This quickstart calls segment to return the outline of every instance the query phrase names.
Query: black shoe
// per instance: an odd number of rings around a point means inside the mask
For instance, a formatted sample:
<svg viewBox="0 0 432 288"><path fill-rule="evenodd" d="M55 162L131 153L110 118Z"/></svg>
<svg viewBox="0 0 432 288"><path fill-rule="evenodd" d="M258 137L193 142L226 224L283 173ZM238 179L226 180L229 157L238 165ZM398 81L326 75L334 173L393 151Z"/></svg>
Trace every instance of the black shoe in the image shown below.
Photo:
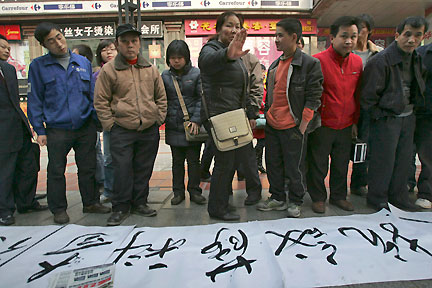
<svg viewBox="0 0 432 288"><path fill-rule="evenodd" d="M235 212L236 211L236 207L230 204L228 204L228 209L227 207L228 212Z"/></svg>
<svg viewBox="0 0 432 288"><path fill-rule="evenodd" d="M362 197L366 197L367 196L368 190L365 186L362 186L358 187L351 187L350 190L351 194L357 195Z"/></svg>
<svg viewBox="0 0 432 288"><path fill-rule="evenodd" d="M185 196L183 195L175 195L171 200L171 205L177 205L184 201L185 200Z"/></svg>
<svg viewBox="0 0 432 288"><path fill-rule="evenodd" d="M373 209L378 212L379 211L383 209L385 209L389 211L390 213L390 207L389 209L388 203L382 202L384 203L375 204L369 201L367 201L367 205L368 207Z"/></svg>
<svg viewBox="0 0 432 288"><path fill-rule="evenodd" d="M236 221L240 219L240 216L231 212L228 212L222 215L210 215L211 218L217 219L225 221Z"/></svg>
<svg viewBox="0 0 432 288"><path fill-rule="evenodd" d="M245 200L244 203L244 205L249 206L254 205L260 202L262 198L259 194L259 196L252 196L252 197L248 195Z"/></svg>
<svg viewBox="0 0 432 288"><path fill-rule="evenodd" d="M413 204L408 200L402 202L389 200L389 203L398 208L405 211L412 212L416 212L421 211L421 208L418 206L414 204Z"/></svg>
<svg viewBox="0 0 432 288"><path fill-rule="evenodd" d="M15 217L14 219L13 215L6 215L8 216L0 217L0 225L4 226L8 226L14 224L15 222Z"/></svg>
<svg viewBox="0 0 432 288"><path fill-rule="evenodd" d="M68 215L65 210L54 213L54 222L58 224L65 224L69 222L70 220Z"/></svg>
<svg viewBox="0 0 432 288"><path fill-rule="evenodd" d="M42 205L38 202L36 202L36 204L34 206L26 208L22 208L18 209L17 207L17 211L22 214L31 212L35 212L44 211L48 209L48 206L46 205Z"/></svg>
<svg viewBox="0 0 432 288"><path fill-rule="evenodd" d="M263 174L266 174L267 173L264 167L263 166L259 166L258 169L259 172Z"/></svg>
<svg viewBox="0 0 432 288"><path fill-rule="evenodd" d="M141 204L143 205L137 205L139 206L132 207L131 212L133 214L135 214L147 217L156 216L157 213L156 210L152 209L145 204Z"/></svg>
<svg viewBox="0 0 432 288"><path fill-rule="evenodd" d="M95 203L95 204L88 206L84 206L83 209L83 213L93 213L102 214L106 214L111 212L111 208L104 206L103 205L99 203Z"/></svg>
<svg viewBox="0 0 432 288"><path fill-rule="evenodd" d="M117 211L115 212L113 212L107 221L107 226L117 226L121 224L129 215L129 212Z"/></svg>
<svg viewBox="0 0 432 288"><path fill-rule="evenodd" d="M190 194L190 201L200 205L202 205L206 203L207 203L207 201L205 197L200 194Z"/></svg>
<svg viewBox="0 0 432 288"><path fill-rule="evenodd" d="M43 194L36 194L34 198L36 200L40 200L44 198L46 198L47 194L45 193Z"/></svg>

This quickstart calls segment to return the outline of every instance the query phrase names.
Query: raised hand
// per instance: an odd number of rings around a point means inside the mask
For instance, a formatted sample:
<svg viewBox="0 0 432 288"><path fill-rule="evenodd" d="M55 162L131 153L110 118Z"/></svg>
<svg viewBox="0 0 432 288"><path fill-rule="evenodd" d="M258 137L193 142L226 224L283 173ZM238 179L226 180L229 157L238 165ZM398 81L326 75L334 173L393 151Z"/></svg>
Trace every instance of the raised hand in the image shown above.
<svg viewBox="0 0 432 288"><path fill-rule="evenodd" d="M247 36L247 32L246 29L242 28L234 37L234 38L230 43L228 47L227 54L228 59L233 60L237 59L245 55L249 52L249 49L243 51L243 46L245 42Z"/></svg>

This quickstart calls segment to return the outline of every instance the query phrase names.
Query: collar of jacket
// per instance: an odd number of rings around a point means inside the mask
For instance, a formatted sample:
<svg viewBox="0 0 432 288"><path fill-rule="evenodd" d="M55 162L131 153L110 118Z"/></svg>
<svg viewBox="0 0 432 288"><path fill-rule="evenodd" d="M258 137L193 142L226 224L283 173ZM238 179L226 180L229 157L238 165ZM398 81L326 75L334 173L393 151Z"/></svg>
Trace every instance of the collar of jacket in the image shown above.
<svg viewBox="0 0 432 288"><path fill-rule="evenodd" d="M184 66L184 70L182 75L184 75L188 73L192 67L191 61L188 62L190 63L188 63ZM180 76L176 73L176 69L175 71L171 66L170 68L170 73L175 76Z"/></svg>
<svg viewBox="0 0 432 288"><path fill-rule="evenodd" d="M128 63L126 59L122 54L118 53L118 54L115 58L114 62L114 66L116 70L125 70L127 69L132 65ZM138 68L150 67L152 65L140 54L138 54L138 60L136 64L134 65L137 69Z"/></svg>
<svg viewBox="0 0 432 288"><path fill-rule="evenodd" d="M44 62L43 62L45 66L54 64L59 63L54 55L50 52L46 55L48 56L44 58ZM79 63L76 58L78 57L78 55L74 53L73 54L69 48L68 51L70 58L69 63L74 62L75 64L79 64ZM82 55L81 57L83 57Z"/></svg>
<svg viewBox="0 0 432 288"><path fill-rule="evenodd" d="M389 56L389 64L391 65L395 65L401 63L403 60L403 56L401 51L399 47L398 49L397 42L395 41L393 41L386 49ZM412 54L414 60L415 59L417 58L417 52L415 49Z"/></svg>
<svg viewBox="0 0 432 288"><path fill-rule="evenodd" d="M331 44L328 49L327 49L331 57L332 58L336 61L341 64L344 62L348 61L352 54L352 52L351 52L347 55L349 56L343 57L338 53L336 51Z"/></svg>

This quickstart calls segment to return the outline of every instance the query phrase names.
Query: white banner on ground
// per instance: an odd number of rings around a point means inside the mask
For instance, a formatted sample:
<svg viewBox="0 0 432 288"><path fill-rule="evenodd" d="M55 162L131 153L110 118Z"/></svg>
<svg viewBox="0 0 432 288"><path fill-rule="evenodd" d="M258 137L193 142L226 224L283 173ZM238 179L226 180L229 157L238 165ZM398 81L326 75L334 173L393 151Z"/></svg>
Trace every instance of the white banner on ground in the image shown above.
<svg viewBox="0 0 432 288"><path fill-rule="evenodd" d="M430 279L432 263L432 213L408 213L392 208L393 213L383 210L375 214L297 219L289 219L231 224L222 223L211 225L180 227L150 228L117 227L113 228L70 225L63 227L52 226L36 227L0 227L0 275L3 287L46 287L51 277L59 272L108 263L115 263L115 278L114 287L175 287L209 287L314 287L403 280Z"/></svg>

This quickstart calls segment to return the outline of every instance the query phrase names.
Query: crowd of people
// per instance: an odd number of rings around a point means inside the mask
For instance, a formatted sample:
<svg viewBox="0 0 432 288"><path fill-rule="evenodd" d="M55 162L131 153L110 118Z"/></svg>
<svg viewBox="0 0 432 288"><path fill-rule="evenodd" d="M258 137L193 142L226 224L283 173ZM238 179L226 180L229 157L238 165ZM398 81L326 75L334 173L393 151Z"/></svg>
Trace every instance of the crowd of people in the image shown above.
<svg viewBox="0 0 432 288"><path fill-rule="evenodd" d="M120 225L131 213L149 217L157 215L157 211L148 206L149 184L159 146L159 127L166 123L165 140L172 150L172 206L185 201L187 189L190 201L200 205L207 204L210 217L226 221L240 220L235 207L229 203L235 171L246 181L246 205L255 205L259 211L286 211L288 217L300 217L304 195L309 192L314 213L325 213L328 194L324 180L330 172L329 204L347 211L355 210L347 196L348 168L354 141L368 144L366 160L353 165L350 192L366 198L366 204L376 210L389 209L389 203L406 211L432 208L432 165L427 146L432 143L432 44L419 47L429 26L423 17L407 17L396 27L395 41L384 50L369 40L374 26L373 19L367 14L339 17L330 27L330 48L311 57L303 52L302 26L299 20L292 18L282 19L276 24L275 39L276 48L283 53L266 70L256 57L243 48L247 36L242 15L228 10L217 17L216 32L201 49L197 67L192 66L188 44L182 40L171 41L166 52L166 63L169 68L161 73L140 54L140 31L130 24L117 26L115 40L101 40L96 51L97 69L92 68L93 53L87 45L79 45L69 49L64 36L56 24L44 22L38 25L34 33L36 40L50 52L33 60L30 65L28 81L28 120L20 108L15 70L6 62L10 49L5 37L0 36L0 123L3 132L0 141L0 161L5 164L0 169L0 225L13 225L15 208L20 213L50 209L57 224L68 223L65 171L68 153L74 148L83 213L111 213L107 221L108 226ZM242 108L258 141L255 149L252 143L227 151L219 151L210 132L200 163L202 142L187 140L185 129L192 135L198 135L204 128L209 132L213 127L208 118ZM48 206L40 204L35 198L38 168L37 147L48 145L47 187ZM423 166L417 183L418 193L416 203L411 203L409 197L411 164L416 152ZM267 173L270 197L263 200L259 173ZM202 194L200 181L211 181L208 201ZM185 187L185 161L187 161L188 181ZM265 168L261 162L265 145ZM103 202L112 202L112 208L105 206ZM103 154L100 138L103 132ZM209 171L214 156L213 171ZM33 136L38 144L32 143Z"/></svg>

